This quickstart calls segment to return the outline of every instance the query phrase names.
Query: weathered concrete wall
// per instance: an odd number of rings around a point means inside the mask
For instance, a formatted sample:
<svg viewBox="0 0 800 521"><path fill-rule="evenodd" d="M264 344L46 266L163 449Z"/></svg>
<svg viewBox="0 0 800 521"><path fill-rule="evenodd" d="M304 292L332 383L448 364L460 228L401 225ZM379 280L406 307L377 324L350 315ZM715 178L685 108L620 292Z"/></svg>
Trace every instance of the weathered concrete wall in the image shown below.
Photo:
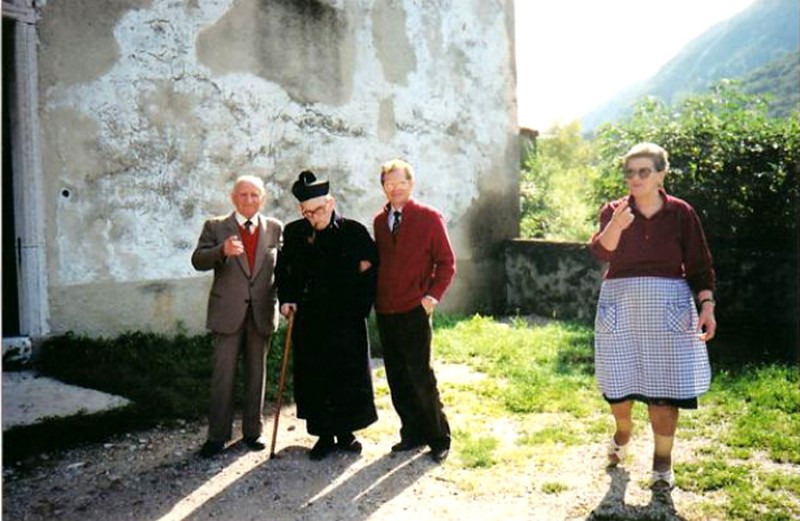
<svg viewBox="0 0 800 521"><path fill-rule="evenodd" d="M209 274L196 274L188 261L205 217L229 211L229 184L243 167L264 167L271 197L266 212L285 221L297 218L289 188L300 169L309 168L330 179L343 212L368 224L384 201L376 173L381 161L401 155L417 167L416 197L444 211L459 259L459 276L444 305L450 309L489 310L503 304L502 243L518 232L518 164L512 0L460 0L421 2L413 0L120 0L60 0L45 3L38 28L40 40L40 94L43 135L47 241L52 330L112 333L127 329L171 330L179 320L195 332L202 329Z"/></svg>

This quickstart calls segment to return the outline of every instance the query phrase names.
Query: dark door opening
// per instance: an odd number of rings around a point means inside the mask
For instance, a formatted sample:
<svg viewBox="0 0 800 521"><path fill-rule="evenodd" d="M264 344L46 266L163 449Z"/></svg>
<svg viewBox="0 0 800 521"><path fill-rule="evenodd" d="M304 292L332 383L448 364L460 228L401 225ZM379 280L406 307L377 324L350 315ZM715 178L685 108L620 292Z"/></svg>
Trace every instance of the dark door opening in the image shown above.
<svg viewBox="0 0 800 521"><path fill-rule="evenodd" d="M18 259L17 238L14 215L14 195L13 184L11 122L10 118L11 106L11 94L14 84L14 37L16 21L3 18L2 27L2 333L3 337L20 336L18 269Z"/></svg>

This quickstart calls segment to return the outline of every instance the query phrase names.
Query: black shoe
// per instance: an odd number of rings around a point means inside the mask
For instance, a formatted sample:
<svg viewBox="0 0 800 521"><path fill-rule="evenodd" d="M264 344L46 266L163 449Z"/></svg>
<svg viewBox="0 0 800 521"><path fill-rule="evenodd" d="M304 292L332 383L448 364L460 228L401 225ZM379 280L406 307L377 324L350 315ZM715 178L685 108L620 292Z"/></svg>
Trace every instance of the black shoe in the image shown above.
<svg viewBox="0 0 800 521"><path fill-rule="evenodd" d="M416 449L425 445L424 441L418 440L407 439L403 439L398 443L391 447L391 452L399 452L408 451Z"/></svg>
<svg viewBox="0 0 800 521"><path fill-rule="evenodd" d="M436 448L438 449L431 448L430 455L434 462L441 463L448 457L449 453L449 448L445 447L446 448Z"/></svg>
<svg viewBox="0 0 800 521"><path fill-rule="evenodd" d="M223 451L224 447L224 443L220 442L211 441L209 440L204 443L200 451L200 456L207 459L217 455Z"/></svg>
<svg viewBox="0 0 800 521"><path fill-rule="evenodd" d="M336 445L332 436L326 436L318 438L318 440L309 452L309 458L314 461L318 461L323 459L335 450Z"/></svg>
<svg viewBox="0 0 800 521"><path fill-rule="evenodd" d="M362 445L355 437L352 433L350 433L343 435L337 435L337 448L345 452L355 453L360 454L362 450Z"/></svg>
<svg viewBox="0 0 800 521"><path fill-rule="evenodd" d="M266 440L263 436L256 437L247 437L243 439L248 448L253 451L263 451L266 447Z"/></svg>

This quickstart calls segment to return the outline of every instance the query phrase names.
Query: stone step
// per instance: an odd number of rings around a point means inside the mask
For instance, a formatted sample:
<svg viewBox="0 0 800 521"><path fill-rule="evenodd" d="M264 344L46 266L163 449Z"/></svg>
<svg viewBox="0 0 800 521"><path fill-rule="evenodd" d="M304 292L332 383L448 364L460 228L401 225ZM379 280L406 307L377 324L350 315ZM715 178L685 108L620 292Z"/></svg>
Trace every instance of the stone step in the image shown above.
<svg viewBox="0 0 800 521"><path fill-rule="evenodd" d="M12 365L17 366L27 366L31 361L33 353L32 343L29 337L4 337L2 340L2 357L4 368Z"/></svg>
<svg viewBox="0 0 800 521"><path fill-rule="evenodd" d="M123 407L131 403L127 398L63 383L53 378L40 376L34 371L17 371L13 372L3 371L2 376L2 431L15 427L35 424L51 417L67 417L79 414L88 415Z"/></svg>

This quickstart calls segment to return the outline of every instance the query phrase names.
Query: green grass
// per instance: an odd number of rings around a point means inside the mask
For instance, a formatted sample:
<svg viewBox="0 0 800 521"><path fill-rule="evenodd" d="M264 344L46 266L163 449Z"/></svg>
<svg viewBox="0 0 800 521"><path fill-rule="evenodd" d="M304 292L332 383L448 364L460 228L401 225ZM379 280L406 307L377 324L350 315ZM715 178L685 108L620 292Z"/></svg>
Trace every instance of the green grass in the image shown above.
<svg viewBox="0 0 800 521"><path fill-rule="evenodd" d="M715 459L705 459L698 462L680 463L676 465L677 484L681 489L702 494L720 490L725 492L727 499L722 505L726 519L753 520L751 519L784 520L796 519L800 513L800 505L797 500L800 495L800 476L771 472L756 472L751 464L734 464Z"/></svg>
<svg viewBox="0 0 800 521"><path fill-rule="evenodd" d="M500 323L488 317L475 316L437 329L435 342L437 355L451 362L464 363L476 370L505 382L498 397L509 413L568 412L578 417L587 417L603 405L594 387L591 365L591 330L583 326L566 323L557 323L532 329L522 321L513 321L511 325Z"/></svg>
<svg viewBox="0 0 800 521"><path fill-rule="evenodd" d="M465 468L484 468L494 466L497 462L495 452L499 444L498 440L491 436L484 436L474 437L464 431L456 431L454 435L459 447L459 456Z"/></svg>
<svg viewBox="0 0 800 521"><path fill-rule="evenodd" d="M580 445L587 442L587 437L582 435L578 429L569 425L561 424L556 426L546 427L540 430L521 436L518 440L519 445L539 445L560 443L566 445Z"/></svg>
<svg viewBox="0 0 800 521"><path fill-rule="evenodd" d="M547 482L542 485L542 491L547 494L557 494L569 490L569 486L562 483L556 482Z"/></svg>

